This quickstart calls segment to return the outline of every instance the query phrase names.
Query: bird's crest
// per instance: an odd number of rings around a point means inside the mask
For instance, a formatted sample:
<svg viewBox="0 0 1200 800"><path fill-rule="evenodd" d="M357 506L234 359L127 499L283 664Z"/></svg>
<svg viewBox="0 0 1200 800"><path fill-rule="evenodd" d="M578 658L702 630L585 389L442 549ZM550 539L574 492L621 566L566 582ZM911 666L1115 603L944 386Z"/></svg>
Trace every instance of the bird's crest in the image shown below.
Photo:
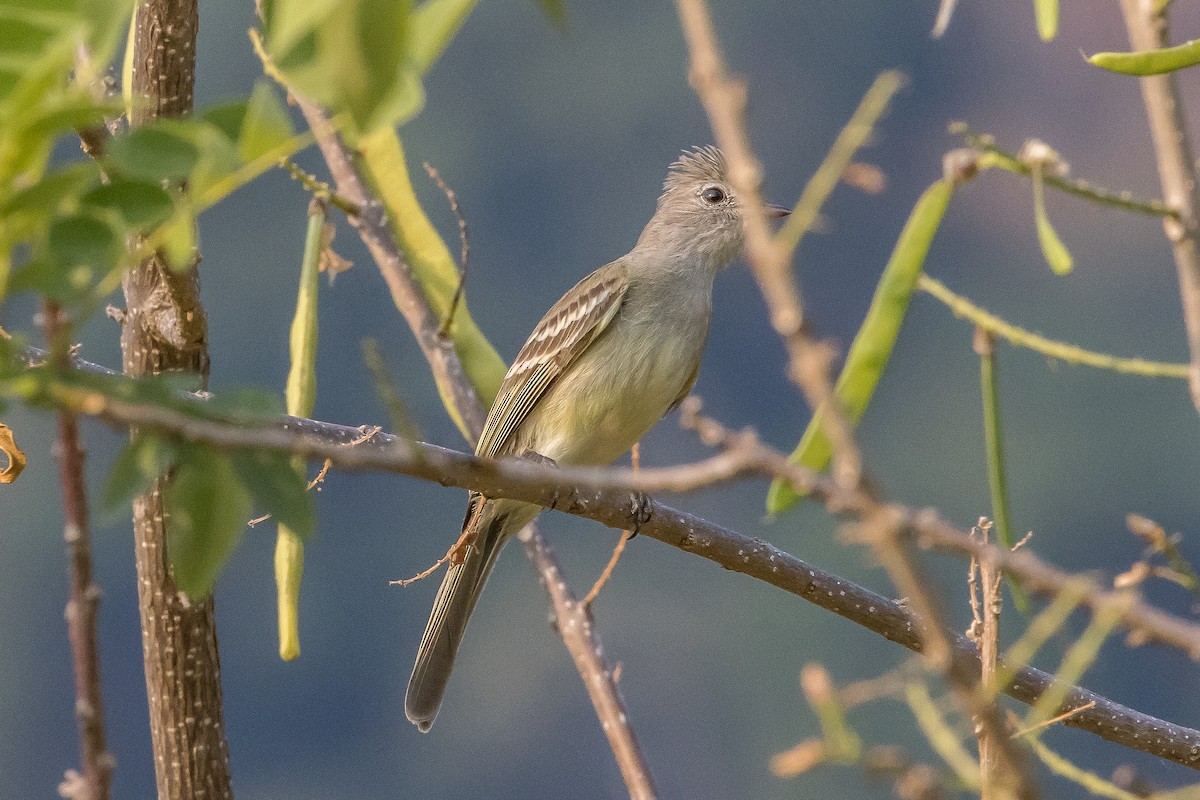
<svg viewBox="0 0 1200 800"><path fill-rule="evenodd" d="M670 165L663 189L664 195L682 186L707 181L726 182L725 160L721 151L715 146L709 145L702 147L696 147L683 152L679 158Z"/></svg>

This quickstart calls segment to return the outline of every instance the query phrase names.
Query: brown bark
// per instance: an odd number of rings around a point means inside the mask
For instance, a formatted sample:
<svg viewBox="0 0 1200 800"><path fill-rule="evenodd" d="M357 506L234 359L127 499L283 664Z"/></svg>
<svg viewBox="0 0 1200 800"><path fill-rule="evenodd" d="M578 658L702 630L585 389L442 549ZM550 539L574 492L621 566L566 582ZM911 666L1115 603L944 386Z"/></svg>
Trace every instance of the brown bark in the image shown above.
<svg viewBox="0 0 1200 800"><path fill-rule="evenodd" d="M212 596L191 602L176 589L167 554L168 521L164 518L162 498L165 485L161 482L133 503L135 548L146 679L158 795L161 800L232 797L226 740L224 735L218 649ZM174 272L157 256L148 259L130 272L123 283L126 301L121 342L124 372L133 375L150 375L168 371L194 372L205 385L209 369L206 314L200 300L197 267ZM131 124L144 124L158 117L183 116L192 109L198 13L197 0L148 0L137 7L133 79L134 101Z"/></svg>

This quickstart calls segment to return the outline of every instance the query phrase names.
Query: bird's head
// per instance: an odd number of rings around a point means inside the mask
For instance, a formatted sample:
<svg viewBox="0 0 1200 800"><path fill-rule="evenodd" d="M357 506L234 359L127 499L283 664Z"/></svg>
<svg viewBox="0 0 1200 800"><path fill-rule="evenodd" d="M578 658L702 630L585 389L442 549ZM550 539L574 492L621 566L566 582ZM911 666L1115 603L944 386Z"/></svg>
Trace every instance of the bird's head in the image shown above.
<svg viewBox="0 0 1200 800"><path fill-rule="evenodd" d="M670 167L654 216L643 233L638 245L649 244L681 256L685 261L699 259L719 269L728 265L741 249L744 238L744 226L738 197L728 180L724 154L713 145L685 151ZM768 213L778 217L788 213L783 209L768 205Z"/></svg>

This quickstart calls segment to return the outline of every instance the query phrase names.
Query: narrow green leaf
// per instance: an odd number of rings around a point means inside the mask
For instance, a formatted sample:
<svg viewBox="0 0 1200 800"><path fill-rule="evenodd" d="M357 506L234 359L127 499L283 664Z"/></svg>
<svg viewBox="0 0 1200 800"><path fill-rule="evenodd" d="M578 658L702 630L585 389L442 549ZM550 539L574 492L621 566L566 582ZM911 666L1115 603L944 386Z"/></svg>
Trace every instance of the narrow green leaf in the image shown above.
<svg viewBox="0 0 1200 800"><path fill-rule="evenodd" d="M413 12L410 25L408 49L410 58L420 73L425 73L433 66L457 33L479 0L426 0Z"/></svg>
<svg viewBox="0 0 1200 800"><path fill-rule="evenodd" d="M276 94L272 84L261 79L255 86L246 109L238 138L238 155L243 162L249 162L282 145L293 135L293 127L287 112Z"/></svg>
<svg viewBox="0 0 1200 800"><path fill-rule="evenodd" d="M173 444L146 433L140 433L123 449L111 467L103 496L102 507L109 512L114 512L128 505L134 497L142 493L157 479L164 476L178 455Z"/></svg>
<svg viewBox="0 0 1200 800"><path fill-rule="evenodd" d="M1031 173L1033 189L1034 207L1038 239L1044 258L1054 273L1061 275L1069 274L1073 267L1073 259L1050 222L1045 209L1044 196L1044 183L1041 165L1035 165Z"/></svg>
<svg viewBox="0 0 1200 800"><path fill-rule="evenodd" d="M1034 0L1034 4L1037 27L1040 38L1046 42L1052 41L1057 33L1059 21L1059 0Z"/></svg>
<svg viewBox="0 0 1200 800"><path fill-rule="evenodd" d="M251 495L239 480L230 457L199 446L189 446L181 455L181 461L165 495L166 512L171 520L168 536L168 551L178 587L192 598L199 599L207 595L221 571L243 536L252 508Z"/></svg>
<svg viewBox="0 0 1200 800"><path fill-rule="evenodd" d="M114 211L119 215L126 226L136 229L146 229L165 221L173 209L173 203L169 194L158 184L149 182L116 178L107 184L101 185L83 195L81 201L84 205Z"/></svg>
<svg viewBox="0 0 1200 800"><path fill-rule="evenodd" d="M916 203L883 272L864 321L852 344L835 388L836 397L848 422L853 425L861 418L888 362L931 244L947 208L954 186L950 180L941 180L930 186ZM816 471L826 469L833 454L824 426L822 409L818 409L789 461ZM801 498L789 484L776 479L768 490L767 513L776 514L794 505Z"/></svg>
<svg viewBox="0 0 1200 800"><path fill-rule="evenodd" d="M1087 58L1091 64L1116 73L1137 76L1162 74L1194 66L1200 63L1200 39L1172 47L1156 50L1133 52L1105 52L1097 53Z"/></svg>
<svg viewBox="0 0 1200 800"><path fill-rule="evenodd" d="M128 177L154 181L183 179L188 176L199 158L199 153L195 145L182 136L159 127L139 127L124 135L115 137L109 144L106 162L118 172Z"/></svg>
<svg viewBox="0 0 1200 800"><path fill-rule="evenodd" d="M256 450L240 451L232 455L232 462L240 482L248 489L259 506L279 522L286 525L301 538L307 538L313 530L314 520L311 498L306 489L307 483L302 464L298 468L289 456L274 451Z"/></svg>
<svg viewBox="0 0 1200 800"><path fill-rule="evenodd" d="M287 413L294 416L309 417L314 409L316 390L316 353L318 338L318 318L317 301L319 285L319 267L326 216L316 204L310 212L294 316L290 332L290 366L285 393Z"/></svg>

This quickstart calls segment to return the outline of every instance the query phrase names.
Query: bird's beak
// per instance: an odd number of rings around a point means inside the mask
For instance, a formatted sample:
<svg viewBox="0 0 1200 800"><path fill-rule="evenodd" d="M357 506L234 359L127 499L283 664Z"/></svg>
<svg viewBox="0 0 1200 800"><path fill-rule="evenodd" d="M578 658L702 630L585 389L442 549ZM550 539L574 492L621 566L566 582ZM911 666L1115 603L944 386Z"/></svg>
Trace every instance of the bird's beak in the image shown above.
<svg viewBox="0 0 1200 800"><path fill-rule="evenodd" d="M790 215L791 211L790 209L770 203L765 203L764 206L768 217L774 218L778 219Z"/></svg>

